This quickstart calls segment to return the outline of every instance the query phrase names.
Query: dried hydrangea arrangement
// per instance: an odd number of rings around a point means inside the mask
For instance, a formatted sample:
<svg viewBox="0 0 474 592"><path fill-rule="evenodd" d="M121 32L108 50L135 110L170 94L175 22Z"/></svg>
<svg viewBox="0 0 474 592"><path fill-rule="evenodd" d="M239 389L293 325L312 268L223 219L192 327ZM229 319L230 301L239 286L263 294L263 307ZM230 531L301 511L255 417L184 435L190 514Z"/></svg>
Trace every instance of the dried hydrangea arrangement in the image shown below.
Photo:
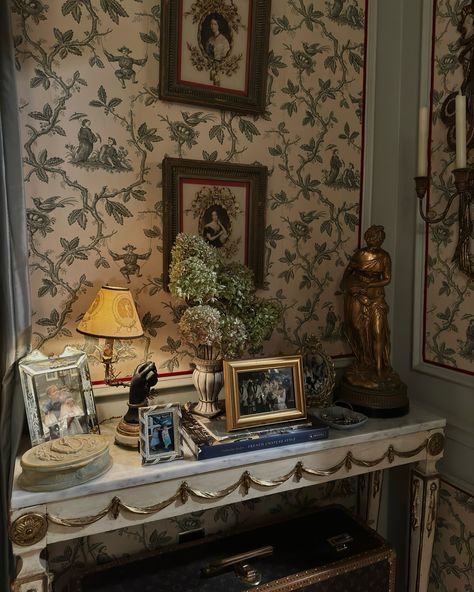
<svg viewBox="0 0 474 592"><path fill-rule="evenodd" d="M180 232L177 236L171 254L170 277L169 286L170 292L184 301L184 306L180 307L179 330L183 339L193 350L196 357L209 360L222 358L233 359L241 357L245 350L254 354L270 336L280 316L280 309L276 301L257 297L252 272L245 265L233 262L225 262L218 249L210 245L201 237Z"/></svg>

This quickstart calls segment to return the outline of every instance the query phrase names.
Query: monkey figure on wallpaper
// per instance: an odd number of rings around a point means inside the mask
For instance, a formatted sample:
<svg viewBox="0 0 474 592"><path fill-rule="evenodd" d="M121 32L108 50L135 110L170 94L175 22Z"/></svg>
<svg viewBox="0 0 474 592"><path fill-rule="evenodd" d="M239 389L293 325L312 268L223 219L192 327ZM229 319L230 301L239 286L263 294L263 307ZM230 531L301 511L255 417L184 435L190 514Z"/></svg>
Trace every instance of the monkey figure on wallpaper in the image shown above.
<svg viewBox="0 0 474 592"><path fill-rule="evenodd" d="M385 286L391 282L391 257L381 246L385 238L383 226L372 225L363 235L368 246L355 250L344 273L341 285L344 296L344 332L352 348L356 361L345 373L346 380L353 385L374 389L392 384L396 387L401 381L390 365L390 332L388 322L388 306L385 300Z"/></svg>
<svg viewBox="0 0 474 592"><path fill-rule="evenodd" d="M129 395L129 409L124 418L125 422L130 423L138 423L138 408L147 404L147 398L150 394L151 388L157 384L158 380L158 374L155 362L149 361L139 364L135 370L131 381Z"/></svg>

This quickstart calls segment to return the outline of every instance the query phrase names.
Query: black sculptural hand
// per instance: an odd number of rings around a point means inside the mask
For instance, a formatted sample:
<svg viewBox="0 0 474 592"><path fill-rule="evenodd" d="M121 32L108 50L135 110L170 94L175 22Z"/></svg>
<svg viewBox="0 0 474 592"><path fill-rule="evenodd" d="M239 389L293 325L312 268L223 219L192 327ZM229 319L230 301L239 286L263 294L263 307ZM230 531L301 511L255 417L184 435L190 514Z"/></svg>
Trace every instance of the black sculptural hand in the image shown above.
<svg viewBox="0 0 474 592"><path fill-rule="evenodd" d="M130 385L129 396L129 408L124 417L124 422L131 424L139 424L138 413L138 407L146 405L146 401L151 389L158 382L158 373L154 362L149 361L138 365L134 372Z"/></svg>
<svg viewBox="0 0 474 592"><path fill-rule="evenodd" d="M149 394L152 387L158 383L158 374L155 363L150 361L138 365L134 372L130 385L129 402L133 404L138 404L143 403Z"/></svg>

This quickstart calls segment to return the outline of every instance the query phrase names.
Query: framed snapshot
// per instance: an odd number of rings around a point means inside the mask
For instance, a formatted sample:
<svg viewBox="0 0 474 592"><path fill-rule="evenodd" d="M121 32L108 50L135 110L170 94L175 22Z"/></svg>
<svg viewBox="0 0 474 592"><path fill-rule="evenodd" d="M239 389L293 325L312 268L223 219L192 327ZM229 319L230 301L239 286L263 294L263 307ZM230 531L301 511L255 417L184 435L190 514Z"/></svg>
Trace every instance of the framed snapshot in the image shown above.
<svg viewBox="0 0 474 592"><path fill-rule="evenodd" d="M331 405L333 392L335 387L335 380L336 376L334 363L329 355L325 353L321 342L312 334L307 340L301 352L303 355L303 385L307 406L312 407L327 407Z"/></svg>
<svg viewBox="0 0 474 592"><path fill-rule="evenodd" d="M228 431L271 424L298 420L306 418L306 408L302 385L302 356L287 356L285 357L230 361L224 361L224 378L226 417L226 427Z"/></svg>
<svg viewBox="0 0 474 592"><path fill-rule="evenodd" d="M84 433L100 433L86 353L68 346L60 356L49 357L36 350L21 360L19 364L19 369L31 442L33 446L57 438Z"/></svg>
<svg viewBox="0 0 474 592"><path fill-rule="evenodd" d="M250 113L264 113L266 105L266 89L271 0L210 0L162 0L161 11L160 90L160 99Z"/></svg>
<svg viewBox="0 0 474 592"><path fill-rule="evenodd" d="M164 287L168 287L171 250L177 234L181 232L202 236L208 243L221 250L227 260L243 263L253 270L256 287L262 287L264 272L264 250L265 204L267 185L267 167L170 158L164 158L163 163L163 253Z"/></svg>
<svg viewBox="0 0 474 592"><path fill-rule="evenodd" d="M142 458L142 464L155 464L159 462L172 461L183 457L183 453L181 437L181 409L179 404L175 403L160 405L139 408L140 434L140 450Z"/></svg>

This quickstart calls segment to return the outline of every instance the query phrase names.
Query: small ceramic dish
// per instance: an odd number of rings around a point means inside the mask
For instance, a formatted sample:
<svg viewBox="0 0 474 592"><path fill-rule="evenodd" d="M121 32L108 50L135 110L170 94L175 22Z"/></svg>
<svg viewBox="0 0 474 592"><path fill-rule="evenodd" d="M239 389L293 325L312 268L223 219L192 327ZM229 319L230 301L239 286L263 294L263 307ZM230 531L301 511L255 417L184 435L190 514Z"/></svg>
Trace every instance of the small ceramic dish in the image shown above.
<svg viewBox="0 0 474 592"><path fill-rule="evenodd" d="M338 405L334 405L329 407L317 409L316 412L317 417L327 424L332 428L346 430L358 427L365 423L368 419L366 415Z"/></svg>

